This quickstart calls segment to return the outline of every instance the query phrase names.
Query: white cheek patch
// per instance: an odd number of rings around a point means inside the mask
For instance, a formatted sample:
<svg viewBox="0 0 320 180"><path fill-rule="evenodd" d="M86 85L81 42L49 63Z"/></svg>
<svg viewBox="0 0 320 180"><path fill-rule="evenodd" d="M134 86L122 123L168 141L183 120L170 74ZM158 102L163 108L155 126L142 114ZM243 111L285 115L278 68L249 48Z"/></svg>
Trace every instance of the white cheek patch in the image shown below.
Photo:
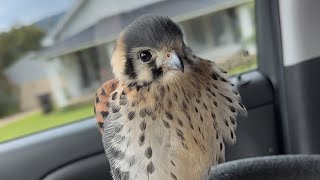
<svg viewBox="0 0 320 180"><path fill-rule="evenodd" d="M143 62L138 62L134 60L135 61L134 64L135 71L137 75L136 79L137 79L138 82L149 82L153 80L153 77L152 72L148 64L142 63Z"/></svg>

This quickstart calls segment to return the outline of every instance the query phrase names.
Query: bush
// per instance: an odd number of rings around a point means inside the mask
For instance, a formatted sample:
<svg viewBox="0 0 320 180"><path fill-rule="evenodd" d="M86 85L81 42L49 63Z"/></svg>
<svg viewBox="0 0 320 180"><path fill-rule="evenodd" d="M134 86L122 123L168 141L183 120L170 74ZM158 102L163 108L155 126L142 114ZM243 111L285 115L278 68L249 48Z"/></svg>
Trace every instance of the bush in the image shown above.
<svg viewBox="0 0 320 180"><path fill-rule="evenodd" d="M19 111L18 100L18 96L15 87L10 84L2 74L0 74L0 85L1 83L0 90L0 117L8 116L13 114Z"/></svg>

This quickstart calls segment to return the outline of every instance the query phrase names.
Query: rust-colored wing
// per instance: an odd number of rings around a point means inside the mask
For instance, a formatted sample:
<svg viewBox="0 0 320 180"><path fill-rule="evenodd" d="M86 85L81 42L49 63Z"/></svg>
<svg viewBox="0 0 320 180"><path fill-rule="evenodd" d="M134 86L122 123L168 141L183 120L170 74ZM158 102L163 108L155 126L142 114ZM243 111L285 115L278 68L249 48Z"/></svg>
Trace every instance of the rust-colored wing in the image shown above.
<svg viewBox="0 0 320 180"><path fill-rule="evenodd" d="M96 96L94 108L94 112L96 117L97 123L101 133L103 133L103 128L104 120L107 116L109 114L109 110L108 107L110 94L116 89L118 85L118 81L115 80L115 79L105 82L96 92Z"/></svg>

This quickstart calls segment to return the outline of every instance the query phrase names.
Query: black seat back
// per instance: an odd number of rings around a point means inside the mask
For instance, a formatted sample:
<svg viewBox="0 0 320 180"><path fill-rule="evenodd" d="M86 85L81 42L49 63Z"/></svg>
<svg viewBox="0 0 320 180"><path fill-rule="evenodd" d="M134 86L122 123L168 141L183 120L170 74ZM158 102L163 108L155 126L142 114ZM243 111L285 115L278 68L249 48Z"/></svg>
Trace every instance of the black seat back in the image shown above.
<svg viewBox="0 0 320 180"><path fill-rule="evenodd" d="M320 180L320 155L280 155L278 156L271 156L252 158L245 159L228 162L219 165L211 169L211 173L210 180Z"/></svg>

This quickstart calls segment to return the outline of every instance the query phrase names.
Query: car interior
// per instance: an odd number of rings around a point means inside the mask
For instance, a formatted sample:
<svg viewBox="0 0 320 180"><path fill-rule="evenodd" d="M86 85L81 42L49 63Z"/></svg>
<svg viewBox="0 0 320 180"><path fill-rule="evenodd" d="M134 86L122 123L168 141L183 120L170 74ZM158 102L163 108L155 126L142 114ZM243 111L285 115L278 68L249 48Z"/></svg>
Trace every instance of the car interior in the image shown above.
<svg viewBox="0 0 320 180"><path fill-rule="evenodd" d="M320 1L316 0L303 1L299 0L254 0L258 69L238 74L230 77L231 81L238 86L244 104L248 111L248 117L239 119L237 130L237 144L226 147L226 162L211 168L210 179L217 180L249 180L264 179L268 180L299 179L320 179L320 150L320 130L319 112L320 102L320 85L319 81L320 73L320 26L319 15ZM95 117L91 117L76 122L0 143L0 180L7 180L107 180L111 179L109 164L104 151L99 131L97 129Z"/></svg>

